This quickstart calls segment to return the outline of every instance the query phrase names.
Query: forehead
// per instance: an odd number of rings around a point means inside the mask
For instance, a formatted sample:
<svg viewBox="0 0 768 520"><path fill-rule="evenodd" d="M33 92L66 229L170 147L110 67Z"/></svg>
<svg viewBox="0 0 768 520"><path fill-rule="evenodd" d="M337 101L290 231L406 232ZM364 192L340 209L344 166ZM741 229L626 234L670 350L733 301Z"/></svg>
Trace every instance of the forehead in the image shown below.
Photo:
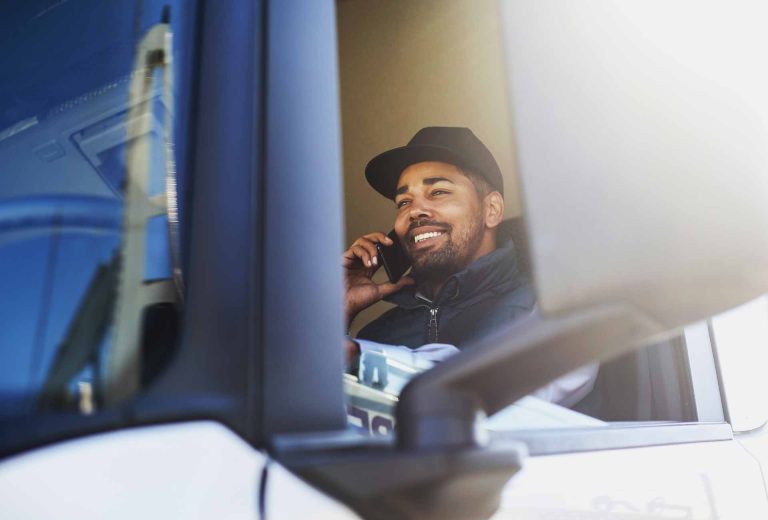
<svg viewBox="0 0 768 520"><path fill-rule="evenodd" d="M397 189L408 186L411 187L419 185L423 183L424 179L431 178L444 178L456 184L469 183L469 180L457 166L447 163L435 161L428 161L412 164L401 173L397 183Z"/></svg>

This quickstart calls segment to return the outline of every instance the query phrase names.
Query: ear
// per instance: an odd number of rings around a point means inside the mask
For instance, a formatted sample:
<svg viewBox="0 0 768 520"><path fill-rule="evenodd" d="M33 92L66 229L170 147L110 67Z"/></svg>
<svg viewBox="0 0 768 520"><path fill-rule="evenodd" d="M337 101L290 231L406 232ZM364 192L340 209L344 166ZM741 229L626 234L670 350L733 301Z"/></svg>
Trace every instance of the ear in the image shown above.
<svg viewBox="0 0 768 520"><path fill-rule="evenodd" d="M502 222L504 215L504 199L498 191L494 191L487 195L484 200L485 224L487 228L495 228Z"/></svg>

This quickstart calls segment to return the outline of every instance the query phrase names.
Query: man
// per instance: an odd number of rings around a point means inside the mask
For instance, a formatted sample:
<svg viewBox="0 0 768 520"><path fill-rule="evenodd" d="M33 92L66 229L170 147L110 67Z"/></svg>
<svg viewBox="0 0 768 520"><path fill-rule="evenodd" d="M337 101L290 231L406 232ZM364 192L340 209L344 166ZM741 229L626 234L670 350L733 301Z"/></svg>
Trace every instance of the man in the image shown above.
<svg viewBox="0 0 768 520"><path fill-rule="evenodd" d="M479 139L467 128L429 127L419 131L406 146L384 152L370 161L366 168L366 178L373 188L396 204L394 229L412 264L411 276L405 277L396 284L389 283L377 284L370 279L378 267L376 242L388 246L393 243L383 232L372 233L357 239L342 256L347 278L346 308L348 323L363 309L384 298L397 305L361 330L358 338L413 348L432 343L447 343L462 348L475 341L495 327L509 323L529 313L534 305L534 296L528 281L518 268L514 245L502 229L504 209L503 180L498 166L492 155Z"/></svg>
<svg viewBox="0 0 768 520"><path fill-rule="evenodd" d="M517 254L510 237L510 229L504 221L503 180L497 163L485 145L467 128L427 127L417 132L407 145L379 154L368 163L365 173L369 184L382 195L394 201L396 208L394 230L412 264L411 274L394 283L375 283L371 278L379 267L376 244L393 245L385 233L375 232L356 239L341 259L347 276L346 304L347 324L362 310L383 299L397 305L360 330L357 340L347 340L347 357L353 361L362 350L386 350L389 355L419 355L420 359L432 362L439 361L476 341L496 328L530 314L536 302L531 285L519 268ZM539 398L569 406L579 401L593 388L598 366L593 364L573 372L534 392Z"/></svg>

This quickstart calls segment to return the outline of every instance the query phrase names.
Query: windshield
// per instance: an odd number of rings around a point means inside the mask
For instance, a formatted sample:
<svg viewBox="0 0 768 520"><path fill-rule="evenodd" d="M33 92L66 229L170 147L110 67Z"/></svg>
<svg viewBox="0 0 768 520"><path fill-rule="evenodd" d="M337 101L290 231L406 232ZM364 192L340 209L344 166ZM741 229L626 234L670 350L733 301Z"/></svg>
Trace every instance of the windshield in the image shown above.
<svg viewBox="0 0 768 520"><path fill-rule="evenodd" d="M173 116L185 98L175 79L183 59L172 35L183 13L175 11L176 23L171 24L172 9L158 2L133 3L59 2L6 2L2 8L3 42L2 67L6 72L0 90L3 103L0 119L0 285L4 297L0 302L0 323L3 327L0 351L0 414L5 417L46 411L88 413L133 395L159 372L174 348L181 291L175 223L178 219L176 171L184 168L183 147L175 138L178 122Z"/></svg>

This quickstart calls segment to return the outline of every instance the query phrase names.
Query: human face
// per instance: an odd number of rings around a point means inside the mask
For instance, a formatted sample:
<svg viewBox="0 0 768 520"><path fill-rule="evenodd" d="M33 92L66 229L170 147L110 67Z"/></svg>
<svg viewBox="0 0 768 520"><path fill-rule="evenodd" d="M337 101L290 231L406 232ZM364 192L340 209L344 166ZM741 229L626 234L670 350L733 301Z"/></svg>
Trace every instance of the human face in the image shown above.
<svg viewBox="0 0 768 520"><path fill-rule="evenodd" d="M483 203L470 179L457 166L441 162L422 162L411 165L403 171L399 178L396 197L397 215L395 222L395 230L412 262L414 273L419 280L440 280L462 270L486 252L480 250L483 242L484 224Z"/></svg>

